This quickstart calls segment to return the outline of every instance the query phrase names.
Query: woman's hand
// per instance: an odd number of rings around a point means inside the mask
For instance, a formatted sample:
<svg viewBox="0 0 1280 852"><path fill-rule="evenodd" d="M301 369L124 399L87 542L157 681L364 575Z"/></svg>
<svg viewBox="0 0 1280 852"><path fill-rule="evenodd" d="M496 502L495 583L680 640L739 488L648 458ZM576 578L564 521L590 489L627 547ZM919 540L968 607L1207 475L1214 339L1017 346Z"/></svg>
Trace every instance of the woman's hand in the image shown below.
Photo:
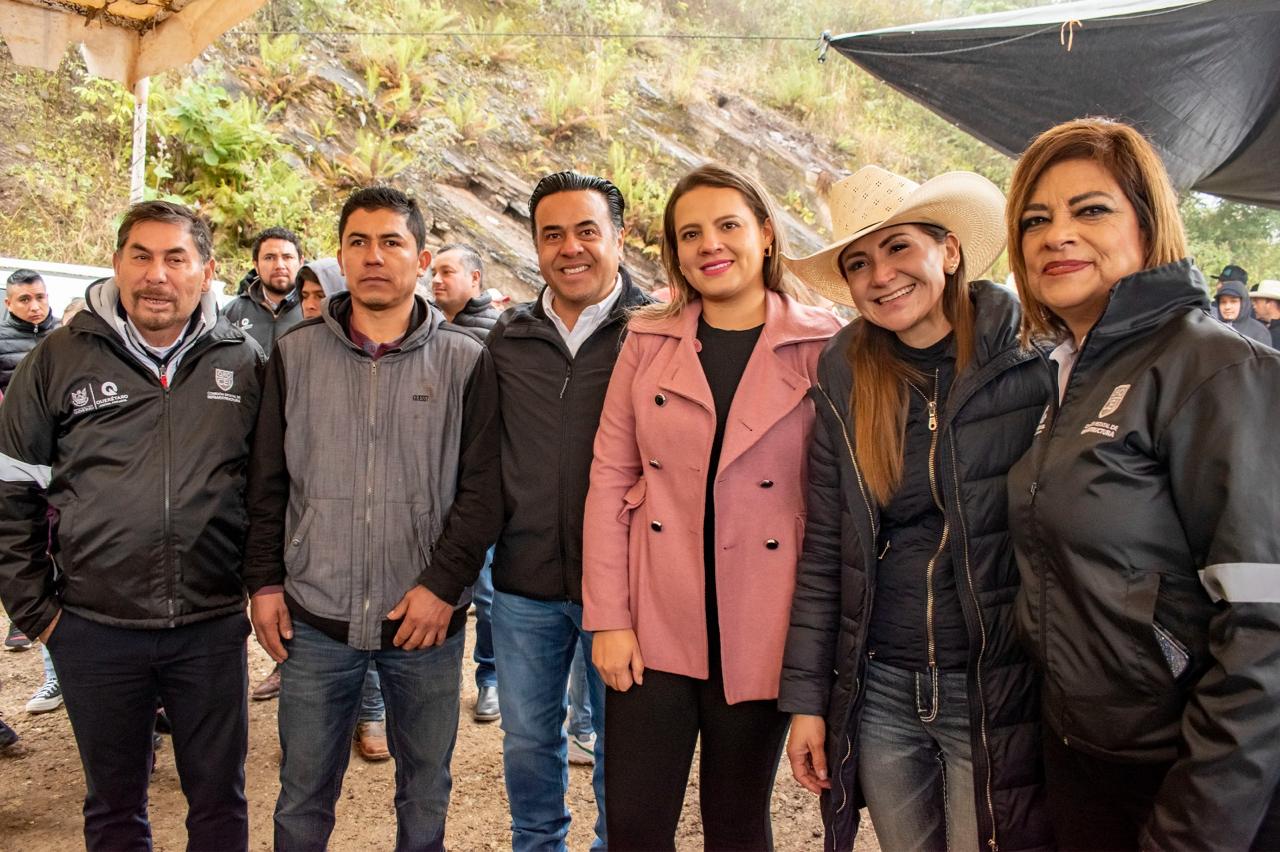
<svg viewBox="0 0 1280 852"><path fill-rule="evenodd" d="M634 684L642 686L644 665L634 630L628 628L594 632L592 639L592 661L605 684L616 691L625 692Z"/></svg>
<svg viewBox="0 0 1280 852"><path fill-rule="evenodd" d="M823 716L797 714L792 716L790 735L786 750L793 774L799 784L814 794L820 794L823 789L830 789L831 785L827 772L825 749L826 726Z"/></svg>

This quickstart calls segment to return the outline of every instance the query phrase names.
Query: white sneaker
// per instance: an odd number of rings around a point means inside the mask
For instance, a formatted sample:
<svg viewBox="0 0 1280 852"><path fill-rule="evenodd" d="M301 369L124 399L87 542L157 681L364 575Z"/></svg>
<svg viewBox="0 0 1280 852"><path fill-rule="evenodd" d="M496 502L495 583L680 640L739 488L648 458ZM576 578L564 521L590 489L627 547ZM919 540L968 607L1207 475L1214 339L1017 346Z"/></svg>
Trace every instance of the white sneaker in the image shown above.
<svg viewBox="0 0 1280 852"><path fill-rule="evenodd" d="M593 733L586 737L580 737L572 735L568 736L568 760L570 764L579 765L594 765L595 761L594 748L597 735Z"/></svg>
<svg viewBox="0 0 1280 852"><path fill-rule="evenodd" d="M28 714L38 714L53 711L64 704L59 681L55 679L46 681L33 695L24 707Z"/></svg>

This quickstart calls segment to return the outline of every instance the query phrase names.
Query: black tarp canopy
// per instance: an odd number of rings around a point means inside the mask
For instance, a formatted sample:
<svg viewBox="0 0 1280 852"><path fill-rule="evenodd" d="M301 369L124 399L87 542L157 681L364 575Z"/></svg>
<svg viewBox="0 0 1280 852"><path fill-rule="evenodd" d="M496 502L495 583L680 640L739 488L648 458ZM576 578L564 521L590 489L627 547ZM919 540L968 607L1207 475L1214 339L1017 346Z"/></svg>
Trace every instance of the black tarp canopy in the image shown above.
<svg viewBox="0 0 1280 852"><path fill-rule="evenodd" d="M1124 2L1085 0L998 13L837 36L829 42L837 51L898 90L1006 154L1016 157L1039 132L1062 121L1091 114L1123 118L1139 127L1155 142L1178 189L1189 188L1235 201L1280 208L1280 0L1128 0Z"/></svg>

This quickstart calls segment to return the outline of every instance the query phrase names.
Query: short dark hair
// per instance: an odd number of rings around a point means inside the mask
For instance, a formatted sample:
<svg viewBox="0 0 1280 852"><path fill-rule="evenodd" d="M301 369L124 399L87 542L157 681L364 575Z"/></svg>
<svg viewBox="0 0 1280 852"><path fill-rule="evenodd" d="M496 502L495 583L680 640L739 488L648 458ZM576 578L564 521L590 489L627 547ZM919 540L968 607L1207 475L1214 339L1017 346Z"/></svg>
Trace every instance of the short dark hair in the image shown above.
<svg viewBox="0 0 1280 852"><path fill-rule="evenodd" d="M620 234L624 227L625 200L620 190L609 180L597 176L583 174L573 170L565 170L545 176L536 185L531 195L529 203L531 233L535 242L537 241L536 208L544 197L554 194L572 191L594 191L600 193L606 201L614 229Z"/></svg>
<svg viewBox="0 0 1280 852"><path fill-rule="evenodd" d="M44 284L43 279L41 275L33 270L22 268L24 269L18 269L11 273L7 279L6 286L16 286L32 285L38 283Z"/></svg>
<svg viewBox="0 0 1280 852"><path fill-rule="evenodd" d="M420 251L425 247L426 229L424 218L415 200L399 190L384 186L365 187L356 191L345 202L341 211L338 229L339 244L341 244L346 225L349 218L356 210L390 210L401 214L405 217L407 226L416 243L416 248Z"/></svg>
<svg viewBox="0 0 1280 852"><path fill-rule="evenodd" d="M458 252L465 267L468 272L480 272L483 280L483 263L482 259L475 249L465 244L455 243L442 246L436 253L437 258L447 252L452 251Z"/></svg>
<svg viewBox="0 0 1280 852"><path fill-rule="evenodd" d="M166 201L154 200L132 204L128 209L118 229L116 251L123 249L128 239L132 227L138 223L152 221L184 225L194 242L202 262L206 263L213 259L214 254L212 234L209 225L205 219L195 211L183 205Z"/></svg>
<svg viewBox="0 0 1280 852"><path fill-rule="evenodd" d="M252 245L252 253L253 261L257 263L260 247L265 241L273 239L286 241L292 243L300 259L302 255L302 248L299 239L295 233L283 227L276 226L265 229L256 236Z"/></svg>

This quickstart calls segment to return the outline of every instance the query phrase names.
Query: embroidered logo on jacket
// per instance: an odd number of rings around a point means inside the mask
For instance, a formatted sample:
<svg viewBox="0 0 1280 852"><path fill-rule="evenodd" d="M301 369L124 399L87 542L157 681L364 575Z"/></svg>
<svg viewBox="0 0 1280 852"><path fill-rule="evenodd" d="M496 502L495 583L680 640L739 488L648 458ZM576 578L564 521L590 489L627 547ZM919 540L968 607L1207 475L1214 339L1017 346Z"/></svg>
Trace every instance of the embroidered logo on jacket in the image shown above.
<svg viewBox="0 0 1280 852"><path fill-rule="evenodd" d="M1097 416L1101 418L1107 417L1118 410L1131 386L1130 384L1123 384L1115 387L1107 401L1099 412Z"/></svg>
<svg viewBox="0 0 1280 852"><path fill-rule="evenodd" d="M227 393L234 385L234 372L230 370L214 368L214 381L219 390L207 392L207 399L237 403L241 403L241 395Z"/></svg>
<svg viewBox="0 0 1280 852"><path fill-rule="evenodd" d="M238 326L241 330L246 331L254 327L252 321L247 317L240 319Z"/></svg>

